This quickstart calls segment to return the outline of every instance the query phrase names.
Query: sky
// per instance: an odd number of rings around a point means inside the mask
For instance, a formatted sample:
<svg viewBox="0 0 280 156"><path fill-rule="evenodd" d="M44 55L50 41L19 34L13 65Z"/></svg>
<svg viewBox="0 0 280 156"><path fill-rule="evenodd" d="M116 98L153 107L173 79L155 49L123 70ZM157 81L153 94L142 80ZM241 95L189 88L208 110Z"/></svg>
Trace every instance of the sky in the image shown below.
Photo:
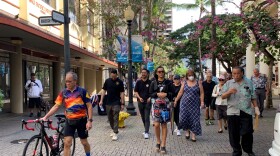
<svg viewBox="0 0 280 156"><path fill-rule="evenodd" d="M199 10L188 10L173 8L173 13L172 18L173 26L172 30L175 31L180 28L193 21L194 21L198 20L199 16ZM227 12L230 13L239 13L239 9L233 4L229 3L222 6L218 6L216 9L216 14L222 14ZM194 0L172 0L173 3L181 4L184 3L193 3L196 1ZM241 1L242 0L233 0L233 2L239 5ZM208 10L211 11L211 9L212 8L208 7Z"/></svg>

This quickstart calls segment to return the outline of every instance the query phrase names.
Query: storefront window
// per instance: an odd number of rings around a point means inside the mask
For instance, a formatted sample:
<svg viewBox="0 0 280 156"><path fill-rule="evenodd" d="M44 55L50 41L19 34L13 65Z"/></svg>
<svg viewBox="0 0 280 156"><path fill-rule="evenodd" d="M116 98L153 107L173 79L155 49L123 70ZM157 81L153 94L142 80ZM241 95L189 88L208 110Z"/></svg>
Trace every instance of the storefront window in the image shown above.
<svg viewBox="0 0 280 156"><path fill-rule="evenodd" d="M80 4L74 4L76 3L75 0L69 0L69 17L72 22L77 23L77 16L76 15L77 11L76 10L77 8L76 7Z"/></svg>
<svg viewBox="0 0 280 156"><path fill-rule="evenodd" d="M7 99L10 97L10 75L9 71L10 67L8 62L0 61L0 90L1 88L3 95L4 93L4 98Z"/></svg>

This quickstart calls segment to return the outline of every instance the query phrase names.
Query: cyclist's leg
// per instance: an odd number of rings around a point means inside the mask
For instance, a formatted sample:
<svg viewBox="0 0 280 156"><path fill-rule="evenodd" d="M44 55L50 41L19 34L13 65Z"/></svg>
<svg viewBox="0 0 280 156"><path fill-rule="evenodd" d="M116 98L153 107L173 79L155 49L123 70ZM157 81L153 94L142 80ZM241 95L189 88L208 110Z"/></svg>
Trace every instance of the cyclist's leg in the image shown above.
<svg viewBox="0 0 280 156"><path fill-rule="evenodd" d="M79 126L77 128L78 135L83 146L84 146L84 150L87 156L88 155L90 154L90 146L87 139L88 135L88 131L87 133L86 128L87 118L83 118L85 119L81 119L80 123L79 121Z"/></svg>
<svg viewBox="0 0 280 156"><path fill-rule="evenodd" d="M64 139L64 155L66 156L70 156L71 152L71 149L73 138L72 136L65 136Z"/></svg>
<svg viewBox="0 0 280 156"><path fill-rule="evenodd" d="M68 123L68 121L65 122L64 137L64 155L68 156L68 155L70 156L71 150L69 149L71 149L73 137L75 133L76 127L77 126L70 126Z"/></svg>

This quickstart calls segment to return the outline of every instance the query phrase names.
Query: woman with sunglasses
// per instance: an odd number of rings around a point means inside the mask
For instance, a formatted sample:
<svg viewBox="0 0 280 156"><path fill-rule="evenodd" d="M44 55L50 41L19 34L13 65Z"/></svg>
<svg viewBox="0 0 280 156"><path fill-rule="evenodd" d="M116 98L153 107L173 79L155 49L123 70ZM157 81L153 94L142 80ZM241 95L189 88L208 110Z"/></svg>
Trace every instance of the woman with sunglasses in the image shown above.
<svg viewBox="0 0 280 156"><path fill-rule="evenodd" d="M165 72L163 67L160 66L156 68L154 77L156 78L151 82L151 84L149 90L150 98L151 96L152 109L152 113L155 133L157 142L156 147L157 152L161 152L163 154L167 153L166 152L166 148L167 128L167 121L168 123L170 119L169 112L169 101L171 100L172 94L172 81L165 79ZM162 136L159 135L162 134Z"/></svg>
<svg viewBox="0 0 280 156"><path fill-rule="evenodd" d="M217 112L218 122L218 126L219 128L218 133L222 133L223 132L222 123L222 119L224 122L224 129L227 130L227 113L226 115L227 107L227 99L222 99L222 98L219 94L219 93L221 90L226 81L226 80L223 74L219 78L219 84L215 86L212 93L212 97L216 97L216 101L215 101Z"/></svg>

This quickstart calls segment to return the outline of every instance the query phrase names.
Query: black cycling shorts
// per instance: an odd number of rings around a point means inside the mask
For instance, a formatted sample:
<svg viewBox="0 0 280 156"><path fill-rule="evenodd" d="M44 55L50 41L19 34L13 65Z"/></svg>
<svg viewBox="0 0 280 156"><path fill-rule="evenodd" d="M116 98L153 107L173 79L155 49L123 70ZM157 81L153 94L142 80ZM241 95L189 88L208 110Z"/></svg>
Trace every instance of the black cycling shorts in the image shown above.
<svg viewBox="0 0 280 156"><path fill-rule="evenodd" d="M81 118L79 122L76 122L78 123L74 125L70 125L68 119L67 119L65 123L66 123L65 125L64 132L64 136L73 136L73 138L76 130L77 130L78 135L80 139L84 139L88 137L88 133L86 129L87 119L88 118Z"/></svg>

